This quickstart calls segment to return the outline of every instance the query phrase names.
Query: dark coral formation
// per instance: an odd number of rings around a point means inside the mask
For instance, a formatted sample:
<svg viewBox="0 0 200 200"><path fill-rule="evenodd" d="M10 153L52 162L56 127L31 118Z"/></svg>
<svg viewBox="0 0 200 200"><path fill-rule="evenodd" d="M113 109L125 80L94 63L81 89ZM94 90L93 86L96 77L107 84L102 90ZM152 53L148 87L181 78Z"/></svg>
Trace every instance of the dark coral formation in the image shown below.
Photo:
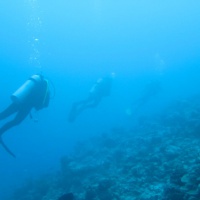
<svg viewBox="0 0 200 200"><path fill-rule="evenodd" d="M61 169L59 173L32 183L15 192L11 200L56 200L64 193L71 192L75 195L76 199L83 200L200 200L200 102L198 97L185 101L181 101L168 108L165 112L153 119L144 119L136 126L132 130L128 130L121 128L116 128L109 132L85 142L77 144L73 154L62 158L61 161Z"/></svg>

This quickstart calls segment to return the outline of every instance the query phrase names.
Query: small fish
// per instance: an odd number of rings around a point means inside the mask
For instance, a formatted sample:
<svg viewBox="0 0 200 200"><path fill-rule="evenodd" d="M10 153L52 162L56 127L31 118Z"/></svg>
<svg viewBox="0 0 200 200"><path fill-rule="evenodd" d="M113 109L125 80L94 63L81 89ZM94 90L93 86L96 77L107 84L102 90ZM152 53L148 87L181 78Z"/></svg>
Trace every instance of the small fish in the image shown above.
<svg viewBox="0 0 200 200"><path fill-rule="evenodd" d="M58 200L75 200L74 197L73 193L68 193L66 194L65 194L58 198Z"/></svg>

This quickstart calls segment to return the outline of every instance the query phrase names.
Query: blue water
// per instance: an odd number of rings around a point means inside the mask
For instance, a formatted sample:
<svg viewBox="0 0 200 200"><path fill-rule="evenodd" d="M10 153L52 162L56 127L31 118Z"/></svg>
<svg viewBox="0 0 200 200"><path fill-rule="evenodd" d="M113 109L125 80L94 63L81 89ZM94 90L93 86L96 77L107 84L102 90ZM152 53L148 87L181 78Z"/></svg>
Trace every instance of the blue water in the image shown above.
<svg viewBox="0 0 200 200"><path fill-rule="evenodd" d="M11 103L10 96L30 75L41 72L52 81L56 91L55 98L51 100L49 107L33 115L39 119L38 124L28 118L21 124L5 133L4 138L5 142L15 153L17 158L13 159L0 147L0 155L1 164L0 171L0 199L4 198L27 179L31 177L36 177L45 172L53 172L59 169L59 163L60 157L68 153L73 149L73 145L78 141L109 130L117 126L123 126L131 129L132 122L126 111L138 96L147 83L152 80L159 80L162 85L162 92L143 109L143 114L152 115L158 112L172 101L186 98L200 92L199 86L200 82L199 76L200 68L200 22L199 1L165 1L111 0L107 1L101 0L70 1L59 0L55 1L23 0L15 1L7 0L0 3L0 17L1 21L0 46L1 78L0 82L1 90L0 109L2 110ZM114 80L111 96L104 99L96 109L86 111L79 116L75 123L71 124L67 121L70 108L73 102L85 98L92 85L98 78L106 75L113 71L117 74ZM2 121L0 126L6 122Z"/></svg>

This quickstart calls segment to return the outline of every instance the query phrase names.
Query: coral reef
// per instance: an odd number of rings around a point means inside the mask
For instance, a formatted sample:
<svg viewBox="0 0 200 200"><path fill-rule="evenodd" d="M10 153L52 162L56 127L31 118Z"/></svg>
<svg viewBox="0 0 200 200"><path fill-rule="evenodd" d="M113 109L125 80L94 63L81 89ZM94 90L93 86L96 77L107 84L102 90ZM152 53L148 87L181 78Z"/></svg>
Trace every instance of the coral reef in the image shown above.
<svg viewBox="0 0 200 200"><path fill-rule="evenodd" d="M179 200L198 200L200 196L200 112L199 96L195 98L179 102L171 106L160 115L155 118L149 119L145 119L131 130L127 130L122 128L115 128L109 132L77 144L72 154L62 158L60 171L55 175L51 175L47 177L43 177L39 180L27 184L13 194L12 200L56 200L64 193L71 192L75 195L76 199L83 200Z"/></svg>

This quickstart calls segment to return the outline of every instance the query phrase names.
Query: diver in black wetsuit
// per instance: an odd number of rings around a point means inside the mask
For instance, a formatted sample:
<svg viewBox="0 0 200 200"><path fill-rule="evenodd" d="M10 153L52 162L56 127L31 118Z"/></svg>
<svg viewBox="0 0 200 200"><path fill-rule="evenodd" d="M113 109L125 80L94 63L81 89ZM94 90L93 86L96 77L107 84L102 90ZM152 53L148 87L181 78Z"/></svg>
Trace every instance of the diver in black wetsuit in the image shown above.
<svg viewBox="0 0 200 200"><path fill-rule="evenodd" d="M0 142L5 149L8 153L15 157L15 156L8 148L4 143L2 139L2 135L8 130L13 127L19 125L30 113L33 107L37 110L39 110L45 107L48 107L50 96L48 81L41 75L36 75L38 74L31 76L16 92L11 95L12 103L5 110L0 113L0 120L2 120L6 118L15 113L16 113L16 115L13 120L9 121L3 125L0 129Z"/></svg>
<svg viewBox="0 0 200 200"><path fill-rule="evenodd" d="M73 122L80 113L86 109L96 107L101 101L103 97L109 96L111 91L112 81L115 75L114 73L110 73L112 74L103 78L98 79L96 83L94 84L89 93L89 95L87 99L77 102L74 103L70 112L69 117L69 122Z"/></svg>

